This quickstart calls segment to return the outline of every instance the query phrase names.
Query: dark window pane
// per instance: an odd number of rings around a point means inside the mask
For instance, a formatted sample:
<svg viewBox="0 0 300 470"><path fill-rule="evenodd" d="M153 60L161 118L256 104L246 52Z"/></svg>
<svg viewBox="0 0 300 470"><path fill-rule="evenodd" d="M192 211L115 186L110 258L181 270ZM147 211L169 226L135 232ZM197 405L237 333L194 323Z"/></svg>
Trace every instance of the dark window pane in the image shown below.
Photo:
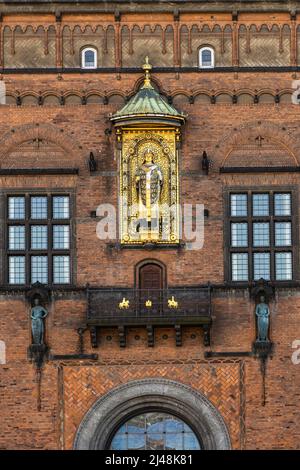
<svg viewBox="0 0 300 470"><path fill-rule="evenodd" d="M10 256L9 259L9 283L12 284L25 284L25 257L23 256Z"/></svg>
<svg viewBox="0 0 300 470"><path fill-rule="evenodd" d="M111 448L111 450L127 450L128 448L127 439L127 435L123 434L117 434L112 441Z"/></svg>
<svg viewBox="0 0 300 470"><path fill-rule="evenodd" d="M145 428L145 416L143 415L139 416L137 416L133 418L129 421L127 423L127 432L132 433L140 433L144 434Z"/></svg>
<svg viewBox="0 0 300 470"><path fill-rule="evenodd" d="M133 450L144 450L145 448L145 435L144 433L142 434L128 434L128 450L132 449Z"/></svg>
<svg viewBox="0 0 300 470"><path fill-rule="evenodd" d="M69 249L69 226L67 225L54 225L53 228L53 248L56 249Z"/></svg>
<svg viewBox="0 0 300 470"><path fill-rule="evenodd" d="M12 250L25 250L25 226L9 226L9 249Z"/></svg>
<svg viewBox="0 0 300 470"><path fill-rule="evenodd" d="M235 281L248 281L248 253L236 253L232 254L232 280Z"/></svg>
<svg viewBox="0 0 300 470"><path fill-rule="evenodd" d="M293 253L276 253L276 247L292 247L293 241L292 212L292 194L288 192L280 193L251 193L251 214L248 213L249 200L248 193L230 193L230 249L232 281L245 281L250 279L257 280L262 279L271 280L292 280L293 262ZM275 272L271 271L275 259ZM235 220L238 216L241 220ZM251 255L251 260L247 257Z"/></svg>
<svg viewBox="0 0 300 470"><path fill-rule="evenodd" d="M163 449L174 450L186 450L200 449L200 445L197 438L189 426L180 419L169 414L157 412L149 412L132 418L119 428L112 440L111 447L112 450L132 449L165 450ZM160 429L162 432L154 432L154 429Z"/></svg>
<svg viewBox="0 0 300 470"><path fill-rule="evenodd" d="M247 247L248 245L248 224L246 223L232 223L231 226L231 243L232 247Z"/></svg>
<svg viewBox="0 0 300 470"><path fill-rule="evenodd" d="M288 252L286 253L276 253L275 256L276 276L276 280L283 281L287 281L292 279L292 253Z"/></svg>
<svg viewBox="0 0 300 470"><path fill-rule="evenodd" d="M47 197L42 196L38 196L36 197L31 197L31 218L34 219L47 219L48 217L48 202Z"/></svg>
<svg viewBox="0 0 300 470"><path fill-rule="evenodd" d="M253 216L269 216L269 194L254 194L252 198L253 208Z"/></svg>
<svg viewBox="0 0 300 470"><path fill-rule="evenodd" d="M31 248L34 249L40 249L47 250L48 244L48 226L35 225L31 227Z"/></svg>
<svg viewBox="0 0 300 470"><path fill-rule="evenodd" d="M45 284L49 283L48 282L48 257L46 256L32 256L31 259L31 283L39 282Z"/></svg>
<svg viewBox="0 0 300 470"><path fill-rule="evenodd" d="M248 212L247 203L247 195L245 194L232 194L231 197L231 216L236 217L242 217L247 216Z"/></svg>
<svg viewBox="0 0 300 470"><path fill-rule="evenodd" d="M165 431L168 433L179 433L183 432L185 424L180 420L174 417L169 417L164 420L165 424Z"/></svg>
<svg viewBox="0 0 300 470"><path fill-rule="evenodd" d="M275 194L274 198L275 214L277 216L290 216L291 214L291 194L287 193L277 193L279 194Z"/></svg>
<svg viewBox="0 0 300 470"><path fill-rule="evenodd" d="M67 196L57 196L53 197L53 218L56 219L68 219L69 217L69 197Z"/></svg>
<svg viewBox="0 0 300 470"><path fill-rule="evenodd" d="M53 259L53 282L56 284L65 284L70 283L70 261L69 256L54 256Z"/></svg>
<svg viewBox="0 0 300 470"><path fill-rule="evenodd" d="M8 218L11 219L24 219L25 217L25 197L21 197L17 196L19 197L9 197L8 200Z"/></svg>
<svg viewBox="0 0 300 470"><path fill-rule="evenodd" d="M255 253L254 256L254 280L258 280L262 278L266 280L270 280L270 253Z"/></svg>
<svg viewBox="0 0 300 470"><path fill-rule="evenodd" d="M173 450L180 449L184 450L184 445L183 441L184 433L176 433L174 434L167 434L165 440L165 449L168 450Z"/></svg>
<svg viewBox="0 0 300 470"><path fill-rule="evenodd" d="M84 52L84 66L87 67L94 67L95 65L95 52L92 50L88 50Z"/></svg>
<svg viewBox="0 0 300 470"><path fill-rule="evenodd" d="M291 222L279 222L275 223L275 245L278 246L289 246L292 244L291 229Z"/></svg>
<svg viewBox="0 0 300 470"><path fill-rule="evenodd" d="M212 54L211 50L207 49L205 49L201 51L201 65L205 67L209 67L213 65L212 62Z"/></svg>
<svg viewBox="0 0 300 470"><path fill-rule="evenodd" d="M161 416L161 414L155 413L150 413L146 415L146 422L147 432L152 433L160 433L164 431L164 420L165 420L164 416Z"/></svg>
<svg viewBox="0 0 300 470"><path fill-rule="evenodd" d="M270 230L269 223L254 223L253 226L253 246L256 247L262 247L269 246L270 244Z"/></svg>
<svg viewBox="0 0 300 470"><path fill-rule="evenodd" d="M163 450L164 448L164 438L162 434L147 434L146 437L146 450Z"/></svg>
<svg viewBox="0 0 300 470"><path fill-rule="evenodd" d="M200 448L199 443L194 433L185 433L184 436L184 450L199 450Z"/></svg>

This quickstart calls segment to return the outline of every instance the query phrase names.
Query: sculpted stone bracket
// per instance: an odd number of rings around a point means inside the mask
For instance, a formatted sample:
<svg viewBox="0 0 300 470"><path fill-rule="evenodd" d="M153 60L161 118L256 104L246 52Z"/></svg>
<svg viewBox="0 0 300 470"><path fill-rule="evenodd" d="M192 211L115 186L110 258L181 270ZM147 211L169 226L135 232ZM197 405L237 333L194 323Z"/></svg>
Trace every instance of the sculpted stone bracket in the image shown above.
<svg viewBox="0 0 300 470"><path fill-rule="evenodd" d="M272 354L274 345L270 340L265 341L261 341L257 340L253 343L253 352L254 356L262 360L266 360Z"/></svg>
<svg viewBox="0 0 300 470"><path fill-rule="evenodd" d="M28 348L28 357L35 366L37 369L41 369L43 365L43 364L48 357L49 349L47 345L43 344L31 344Z"/></svg>
<svg viewBox="0 0 300 470"><path fill-rule="evenodd" d="M148 345L148 347L154 347L155 338L154 333L154 327L151 325L147 325L146 330L147 328Z"/></svg>
<svg viewBox="0 0 300 470"><path fill-rule="evenodd" d="M26 293L26 298L28 302L32 305L35 297L39 297L41 301L43 304L47 304L50 302L51 298L51 293L49 288L39 282L35 282L31 287Z"/></svg>
<svg viewBox="0 0 300 470"><path fill-rule="evenodd" d="M269 282L263 279L260 279L260 280L254 283L253 284L250 290L250 294L251 296L254 300L258 300L261 295L264 296L267 302L274 298L275 293L275 289L273 285Z"/></svg>

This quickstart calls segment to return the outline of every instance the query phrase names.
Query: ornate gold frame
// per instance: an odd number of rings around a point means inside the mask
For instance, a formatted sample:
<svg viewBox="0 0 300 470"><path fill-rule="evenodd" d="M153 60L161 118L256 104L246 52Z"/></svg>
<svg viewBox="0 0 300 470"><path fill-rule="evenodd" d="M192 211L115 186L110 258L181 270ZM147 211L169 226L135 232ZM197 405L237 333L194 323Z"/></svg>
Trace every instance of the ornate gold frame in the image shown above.
<svg viewBox="0 0 300 470"><path fill-rule="evenodd" d="M146 243L169 244L178 244L180 239L179 185L178 170L178 143L180 139L180 129L176 127L152 126L142 127L117 127L116 135L119 151L119 159L120 163L119 172L120 195L119 206L119 219L120 239L122 244L142 244ZM147 236L142 236L135 231L137 216L135 209L138 203L134 177L137 169L142 163L143 155L148 148L154 153L154 163L159 165L163 173L165 183L163 187L159 204L161 217L164 222L160 227L159 236L150 231Z"/></svg>

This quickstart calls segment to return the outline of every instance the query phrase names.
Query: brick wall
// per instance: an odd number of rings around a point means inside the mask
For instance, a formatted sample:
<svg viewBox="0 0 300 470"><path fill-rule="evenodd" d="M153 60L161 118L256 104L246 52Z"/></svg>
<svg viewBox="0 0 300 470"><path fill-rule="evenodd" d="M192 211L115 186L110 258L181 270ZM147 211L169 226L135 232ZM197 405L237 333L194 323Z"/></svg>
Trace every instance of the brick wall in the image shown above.
<svg viewBox="0 0 300 470"><path fill-rule="evenodd" d="M47 146L36 149L25 143L38 137L55 147L54 155L61 156L60 166L79 168L79 175L41 176L0 176L0 190L65 189L75 190L76 199L76 285L83 287L87 282L96 286L134 286L134 265L146 258L155 258L166 264L169 285L195 285L203 283L224 284L224 209L223 192L229 186L253 187L299 186L299 173L260 174L256 175L219 174L219 170L232 150L244 149L248 139L262 134L276 148L277 141L287 151L279 154L277 165L300 164L299 108L291 103L249 105L224 103L211 104L197 101L197 92L204 89L212 95L212 90L251 90L255 95L255 90L291 90L293 77L287 72L255 74L180 74L176 77L171 73L155 74L154 78L171 94L184 90L188 96L195 93L194 105L182 100L179 108L188 114L180 159L181 202L202 203L210 210L205 223L205 243L202 251L108 251L105 243L96 238L96 220L90 217L90 212L103 202L116 203L118 182L113 136L107 137L104 130L109 127L107 116L119 107L120 103L59 106L1 106L0 123L0 168L26 167L25 158L19 161L25 148L30 168L35 161L41 169L51 166ZM275 344L274 357L267 363L266 386L266 406L261 406L262 380L259 361L253 358L213 361L204 360L203 333L199 327L183 329L183 346L176 349L174 329L156 329L154 348L148 348L145 329L129 329L126 349L120 349L117 331L113 329L102 329L98 351L92 350L88 331L84 335L84 351L99 353L99 361L49 361L44 367L41 384L41 411L37 410L38 386L34 367L27 359L27 350L30 340L29 306L21 293L1 291L0 340L6 341L7 363L0 366L0 448L26 449L39 448L44 449L71 448L75 431L83 416L95 400L112 388L129 380L146 377L166 377L188 384L205 394L221 412L229 428L234 448L299 448L299 376L297 366L291 363L292 341L300 338L299 314L300 302L298 289L279 289L271 306L271 337ZM211 348L215 351L250 351L255 335L254 304L247 291L222 288L213 293L213 324ZM108 92L116 90L125 95L134 90L140 74L107 74L82 76L67 74L61 76L16 74L4 77L10 92L30 90L54 90L66 93L86 87ZM46 325L46 338L53 354L70 354L79 351L78 327L85 325L86 299L81 291L53 294ZM202 175L201 156L204 149L213 161L213 168L209 176ZM89 175L87 161L90 150L95 153L99 172Z"/></svg>

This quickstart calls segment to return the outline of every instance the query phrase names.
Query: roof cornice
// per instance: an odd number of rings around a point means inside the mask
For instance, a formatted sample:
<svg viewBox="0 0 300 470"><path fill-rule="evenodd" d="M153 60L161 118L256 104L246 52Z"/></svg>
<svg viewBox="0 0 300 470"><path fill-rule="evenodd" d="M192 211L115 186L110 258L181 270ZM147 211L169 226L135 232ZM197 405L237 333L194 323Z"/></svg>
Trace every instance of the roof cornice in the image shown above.
<svg viewBox="0 0 300 470"><path fill-rule="evenodd" d="M300 11L300 0L291 1L273 0L242 0L238 1L230 0L225 0L221 1L215 0L143 0L136 1L128 0L22 0L0 0L0 12L4 14L23 13L50 13L58 10L62 12L73 13L83 13L87 12L100 13L112 13L116 11L123 13L148 13L159 12L172 13L176 10L181 13L197 12L202 13L208 12L215 13L239 11L240 12L283 12Z"/></svg>

